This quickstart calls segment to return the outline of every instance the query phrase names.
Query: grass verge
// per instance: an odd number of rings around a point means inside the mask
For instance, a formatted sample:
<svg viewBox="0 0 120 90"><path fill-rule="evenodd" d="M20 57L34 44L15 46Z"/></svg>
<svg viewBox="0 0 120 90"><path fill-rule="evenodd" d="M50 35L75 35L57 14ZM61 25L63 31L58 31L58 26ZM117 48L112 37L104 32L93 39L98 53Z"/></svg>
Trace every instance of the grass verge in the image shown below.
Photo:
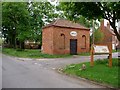
<svg viewBox="0 0 120 90"><path fill-rule="evenodd" d="M108 65L108 59L100 60L96 60L95 63L94 67L91 67L89 62L84 63L86 66L86 70L82 70L79 68L81 68L83 63L79 64L73 64L66 66L67 67L62 70L63 73L71 75L80 77L88 79L94 81L104 84L112 86L117 88L119 87L120 89L120 82L117 81L120 81L119 77L118 79L119 73L117 72L120 72L120 68L119 70L120 65L118 65L118 59L114 58L113 61L113 67L109 68Z"/></svg>
<svg viewBox="0 0 120 90"><path fill-rule="evenodd" d="M37 49L28 49L22 50L10 48L3 48L2 51L3 54L5 54L18 57L31 58L62 58L69 57L73 56L69 54L63 55L53 55L45 54L41 53L41 51Z"/></svg>
<svg viewBox="0 0 120 90"><path fill-rule="evenodd" d="M120 49L116 50L118 51L114 50L112 50L113 53L116 52L120 52Z"/></svg>

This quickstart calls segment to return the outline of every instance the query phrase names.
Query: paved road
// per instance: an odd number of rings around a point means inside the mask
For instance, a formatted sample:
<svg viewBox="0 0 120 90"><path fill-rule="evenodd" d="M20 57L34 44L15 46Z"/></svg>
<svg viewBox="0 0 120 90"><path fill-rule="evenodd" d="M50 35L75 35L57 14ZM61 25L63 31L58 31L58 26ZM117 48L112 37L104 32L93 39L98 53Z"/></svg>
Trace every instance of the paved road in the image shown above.
<svg viewBox="0 0 120 90"><path fill-rule="evenodd" d="M3 55L2 58L2 88L105 88L102 86L98 85L84 81L80 79L80 80L63 75L60 74L55 71L55 68L63 67L67 64L85 62L90 60L90 57L88 56L83 56L74 58L58 59L38 59L37 61L35 60L24 59L20 59L13 57L11 57ZM108 56L104 55L102 56L95 56L95 59L101 58L105 58ZM117 53L116 53L112 56L117 57Z"/></svg>
<svg viewBox="0 0 120 90"><path fill-rule="evenodd" d="M0 89L2 89L2 58L1 58L2 57L2 54L0 53ZM1 49L1 48L0 48ZM1 51L0 51L1 52Z"/></svg>

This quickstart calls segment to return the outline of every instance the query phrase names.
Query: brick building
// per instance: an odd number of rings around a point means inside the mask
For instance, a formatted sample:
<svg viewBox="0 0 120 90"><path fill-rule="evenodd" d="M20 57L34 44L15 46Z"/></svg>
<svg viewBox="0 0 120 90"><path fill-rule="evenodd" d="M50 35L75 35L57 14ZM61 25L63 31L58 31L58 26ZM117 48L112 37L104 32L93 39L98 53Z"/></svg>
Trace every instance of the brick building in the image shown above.
<svg viewBox="0 0 120 90"><path fill-rule="evenodd" d="M107 44L105 45L109 44L112 49L115 49L118 42L117 38L114 32L113 33L113 29L110 28L110 24L108 22L106 27L104 24L104 20L101 20L101 24L99 30L100 28L100 30L104 35L103 39L100 43L99 41L99 44Z"/></svg>
<svg viewBox="0 0 120 90"><path fill-rule="evenodd" d="M56 19L58 20L54 21L51 23L43 27L42 36L42 51L43 53L52 54L76 54L84 52L89 52L90 46L89 48L90 42L90 29L83 26L77 23L74 23L74 22L62 19Z"/></svg>

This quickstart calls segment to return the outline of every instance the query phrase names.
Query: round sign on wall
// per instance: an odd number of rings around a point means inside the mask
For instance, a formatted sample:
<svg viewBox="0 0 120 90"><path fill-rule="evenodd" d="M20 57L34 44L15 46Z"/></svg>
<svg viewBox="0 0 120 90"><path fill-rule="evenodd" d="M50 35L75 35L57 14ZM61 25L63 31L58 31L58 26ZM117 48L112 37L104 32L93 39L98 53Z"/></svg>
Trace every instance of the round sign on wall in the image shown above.
<svg viewBox="0 0 120 90"><path fill-rule="evenodd" d="M70 34L72 36L77 36L77 32L75 31L71 31Z"/></svg>

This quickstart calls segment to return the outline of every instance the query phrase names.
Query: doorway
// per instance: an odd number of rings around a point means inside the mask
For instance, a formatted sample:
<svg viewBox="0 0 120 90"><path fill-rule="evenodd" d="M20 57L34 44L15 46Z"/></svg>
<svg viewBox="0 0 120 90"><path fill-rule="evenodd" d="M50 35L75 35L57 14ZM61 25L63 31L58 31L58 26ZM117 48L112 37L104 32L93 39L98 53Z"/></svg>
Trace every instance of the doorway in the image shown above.
<svg viewBox="0 0 120 90"><path fill-rule="evenodd" d="M74 55L77 54L77 39L70 39L70 54Z"/></svg>

